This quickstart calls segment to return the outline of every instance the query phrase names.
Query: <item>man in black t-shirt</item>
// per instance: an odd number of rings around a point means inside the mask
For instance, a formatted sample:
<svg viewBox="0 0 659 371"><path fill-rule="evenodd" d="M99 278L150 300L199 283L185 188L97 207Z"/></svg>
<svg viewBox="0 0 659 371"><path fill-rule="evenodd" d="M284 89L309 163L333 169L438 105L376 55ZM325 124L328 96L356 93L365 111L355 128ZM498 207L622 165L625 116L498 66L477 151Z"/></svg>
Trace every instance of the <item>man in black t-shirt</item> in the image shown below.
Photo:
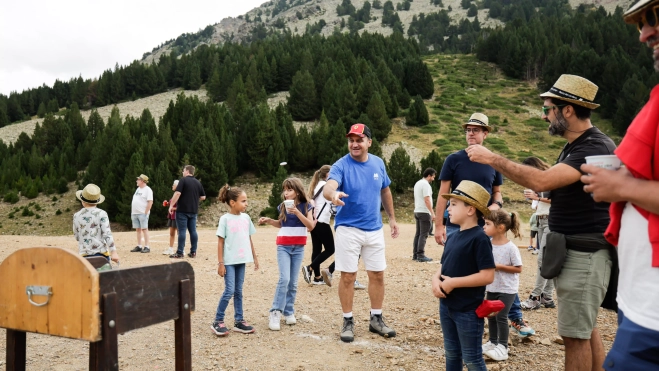
<svg viewBox="0 0 659 371"><path fill-rule="evenodd" d="M176 205L176 220L178 232L178 245L177 252L169 257L179 259L184 257L184 249L186 237L186 229L190 232L191 248L188 257L195 258L196 254L198 237L196 230L196 224L199 202L205 200L206 196L203 187L199 181L194 178L195 167L191 165L186 165L182 171L183 177L180 179L173 197L170 203L169 214L173 212L173 205Z"/></svg>
<svg viewBox="0 0 659 371"><path fill-rule="evenodd" d="M598 89L596 85L582 77L571 75L562 75L550 90L540 96L544 101L542 118L549 123L549 133L566 139L567 143L554 166L544 171L513 162L493 153L481 146L471 146L466 150L472 161L490 165L514 182L538 192L551 191L552 206L549 216L549 230L565 235L567 242L567 256L560 273L556 278L556 288L559 299L558 314L558 332L563 338L565 345L565 370L601 369L604 361L604 348L596 324L598 309L604 300L612 270L612 258L609 252L609 245L604 241L603 234L609 222L608 203L595 202L591 196L583 191L580 166L585 163L585 156L611 155L616 147L612 140L590 123L591 110L599 107L593 101Z"/></svg>

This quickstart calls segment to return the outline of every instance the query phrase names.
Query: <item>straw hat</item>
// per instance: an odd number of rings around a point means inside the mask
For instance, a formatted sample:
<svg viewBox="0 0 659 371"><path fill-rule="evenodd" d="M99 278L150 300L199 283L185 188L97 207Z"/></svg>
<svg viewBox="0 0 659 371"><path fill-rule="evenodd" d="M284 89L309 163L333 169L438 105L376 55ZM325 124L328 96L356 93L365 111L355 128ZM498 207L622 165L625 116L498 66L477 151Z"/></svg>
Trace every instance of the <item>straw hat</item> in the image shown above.
<svg viewBox="0 0 659 371"><path fill-rule="evenodd" d="M149 177L144 174L141 174L141 175L136 178L139 179L140 179L146 183L148 183L149 179Z"/></svg>
<svg viewBox="0 0 659 371"><path fill-rule="evenodd" d="M104 202L105 198L101 193L100 188L94 184L89 183L83 190L78 190L76 193L76 198L81 201L90 204L100 204Z"/></svg>
<svg viewBox="0 0 659 371"><path fill-rule="evenodd" d="M489 124L489 120L487 116L481 113L476 113L472 114L468 122L463 124L462 125L464 129L468 126L466 125L480 126L484 128L489 131L490 127Z"/></svg>
<svg viewBox="0 0 659 371"><path fill-rule="evenodd" d="M625 22L630 24L634 24L638 23L639 17L642 14L646 7L656 2L656 0L641 0L635 4L630 8L623 14L623 18Z"/></svg>
<svg viewBox="0 0 659 371"><path fill-rule="evenodd" d="M451 194L442 194L442 197L448 200L454 198L461 200L470 205L473 206L483 213L485 216L489 215L489 210L487 206L491 196L487 191L487 190L477 183L467 180L463 180Z"/></svg>
<svg viewBox="0 0 659 371"><path fill-rule="evenodd" d="M562 74L553 86L546 92L540 95L541 98L556 98L582 106L591 109L599 108L599 104L593 102L598 90L598 86L586 79L582 77L574 75Z"/></svg>

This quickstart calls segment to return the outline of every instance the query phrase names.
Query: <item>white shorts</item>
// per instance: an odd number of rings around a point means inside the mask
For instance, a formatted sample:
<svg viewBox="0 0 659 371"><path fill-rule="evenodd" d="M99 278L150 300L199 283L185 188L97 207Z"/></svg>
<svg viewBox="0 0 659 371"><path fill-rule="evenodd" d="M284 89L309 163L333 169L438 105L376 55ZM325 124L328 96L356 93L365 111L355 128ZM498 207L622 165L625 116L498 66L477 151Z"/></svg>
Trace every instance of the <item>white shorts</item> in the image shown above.
<svg viewBox="0 0 659 371"><path fill-rule="evenodd" d="M360 254L367 271L379 272L386 270L385 246L383 229L368 232L352 227L340 226L336 229L335 238L335 269L342 272L353 273L358 271L358 265Z"/></svg>

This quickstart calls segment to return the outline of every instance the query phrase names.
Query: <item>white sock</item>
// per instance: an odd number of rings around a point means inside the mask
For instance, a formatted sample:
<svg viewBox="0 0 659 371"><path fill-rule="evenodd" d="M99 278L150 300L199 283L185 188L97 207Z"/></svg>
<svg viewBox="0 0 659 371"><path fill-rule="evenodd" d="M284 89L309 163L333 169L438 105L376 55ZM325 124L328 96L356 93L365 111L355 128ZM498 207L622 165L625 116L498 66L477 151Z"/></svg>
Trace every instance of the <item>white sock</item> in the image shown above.
<svg viewBox="0 0 659 371"><path fill-rule="evenodd" d="M382 315L382 309L371 309L370 311L372 315Z"/></svg>
<svg viewBox="0 0 659 371"><path fill-rule="evenodd" d="M349 313L343 313L343 317L346 318L352 318L353 316L352 312L347 312Z"/></svg>

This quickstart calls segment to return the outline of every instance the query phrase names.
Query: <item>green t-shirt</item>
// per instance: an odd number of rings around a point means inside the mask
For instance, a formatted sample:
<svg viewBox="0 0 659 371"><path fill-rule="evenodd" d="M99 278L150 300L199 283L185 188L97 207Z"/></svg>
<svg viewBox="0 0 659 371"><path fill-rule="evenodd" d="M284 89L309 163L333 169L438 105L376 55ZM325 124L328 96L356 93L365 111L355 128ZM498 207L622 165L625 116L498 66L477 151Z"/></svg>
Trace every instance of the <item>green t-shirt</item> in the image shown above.
<svg viewBox="0 0 659 371"><path fill-rule="evenodd" d="M538 227L537 216L535 212L531 217L530 219L530 223L531 231L538 231Z"/></svg>
<svg viewBox="0 0 659 371"><path fill-rule="evenodd" d="M242 213L238 215L227 213L220 218L216 235L225 239L224 244L224 265L233 265L253 262L250 236L256 232L256 230L248 214Z"/></svg>

